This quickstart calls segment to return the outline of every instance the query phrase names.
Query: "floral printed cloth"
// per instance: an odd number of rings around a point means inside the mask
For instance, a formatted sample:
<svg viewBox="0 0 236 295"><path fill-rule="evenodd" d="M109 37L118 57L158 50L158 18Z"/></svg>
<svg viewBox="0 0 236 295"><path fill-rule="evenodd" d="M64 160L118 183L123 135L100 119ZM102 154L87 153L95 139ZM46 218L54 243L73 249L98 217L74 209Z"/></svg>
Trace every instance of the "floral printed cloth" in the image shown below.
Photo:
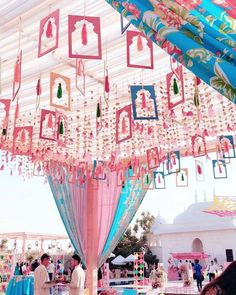
<svg viewBox="0 0 236 295"><path fill-rule="evenodd" d="M215 89L235 103L236 103L236 77L235 73L236 69L236 0L134 0L120 0L116 1L110 0L105 0L114 8L154 42L162 48L175 59Z"/></svg>

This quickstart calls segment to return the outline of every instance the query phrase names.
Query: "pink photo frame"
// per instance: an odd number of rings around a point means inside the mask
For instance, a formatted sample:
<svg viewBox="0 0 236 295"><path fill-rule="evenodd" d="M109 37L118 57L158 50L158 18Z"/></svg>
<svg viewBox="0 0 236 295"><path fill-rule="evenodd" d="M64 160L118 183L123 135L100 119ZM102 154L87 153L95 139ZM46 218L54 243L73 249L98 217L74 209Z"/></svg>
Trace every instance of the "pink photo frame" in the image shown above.
<svg viewBox="0 0 236 295"><path fill-rule="evenodd" d="M32 153L32 142L33 130L33 126L26 126L22 127L15 127L13 133L13 145L12 150L13 154L22 155L31 155Z"/></svg>
<svg viewBox="0 0 236 295"><path fill-rule="evenodd" d="M5 115L1 118L0 119L1 136L0 137L0 146L1 148L1 143L6 139L8 127L9 119L9 113L10 109L11 101L10 99L0 99L0 111L1 113L5 112ZM3 110L2 108L3 105Z"/></svg>
<svg viewBox="0 0 236 295"><path fill-rule="evenodd" d="M176 187L188 187L188 169L186 168L181 168L179 172L176 173Z"/></svg>
<svg viewBox="0 0 236 295"><path fill-rule="evenodd" d="M19 92L19 91L21 87L21 79L22 57L22 51L21 49L17 57L14 68L13 86L13 94L12 101L14 101Z"/></svg>
<svg viewBox="0 0 236 295"><path fill-rule="evenodd" d="M153 46L153 45L152 41L145 36L145 35L138 31L127 31L126 36L126 43L127 63L127 67L139 68L148 69L153 69L154 67ZM141 54L143 57L144 63L142 64L138 64L136 60L136 58L140 59ZM149 56L149 61L148 63L145 56ZM146 44L143 43L145 42Z"/></svg>
<svg viewBox="0 0 236 295"><path fill-rule="evenodd" d="M68 15L68 35L69 53L69 57L72 58L95 59L102 59L102 50L101 37L100 18L98 17L81 16L75 15ZM96 52L94 54L94 44L97 44L96 48Z"/></svg>
<svg viewBox="0 0 236 295"><path fill-rule="evenodd" d="M38 48L38 58L39 58L48 53L58 48L59 38L59 17L60 11L58 8L57 10L51 13L40 21L39 35Z"/></svg>
<svg viewBox="0 0 236 295"><path fill-rule="evenodd" d="M158 148L156 147L149 149L146 151L147 157L147 161L149 171L150 170L156 168L160 166L160 162Z"/></svg>
<svg viewBox="0 0 236 295"><path fill-rule="evenodd" d="M206 151L206 145L205 138L203 136L197 135L193 135L191 139L192 143L192 153L194 158L198 157L205 156L207 152Z"/></svg>
<svg viewBox="0 0 236 295"><path fill-rule="evenodd" d="M180 104L182 104L185 102L184 89L183 74L183 70L182 66L178 66L177 68L166 75L167 94L168 104L168 109L171 110ZM174 94L174 90L171 90L172 86L175 82L179 91L179 93L178 94ZM177 82L181 84L178 86Z"/></svg>
<svg viewBox="0 0 236 295"><path fill-rule="evenodd" d="M131 138L132 138L132 131L131 112L131 105L128 105L119 110L116 111L116 143L118 144Z"/></svg>
<svg viewBox="0 0 236 295"><path fill-rule="evenodd" d="M41 110L40 129L39 138L41 139L55 141L57 138L56 134L57 130L56 112L44 109Z"/></svg>
<svg viewBox="0 0 236 295"><path fill-rule="evenodd" d="M66 111L70 111L71 109L71 87L70 78L67 77L56 73L51 72L50 75L50 106L65 110Z"/></svg>

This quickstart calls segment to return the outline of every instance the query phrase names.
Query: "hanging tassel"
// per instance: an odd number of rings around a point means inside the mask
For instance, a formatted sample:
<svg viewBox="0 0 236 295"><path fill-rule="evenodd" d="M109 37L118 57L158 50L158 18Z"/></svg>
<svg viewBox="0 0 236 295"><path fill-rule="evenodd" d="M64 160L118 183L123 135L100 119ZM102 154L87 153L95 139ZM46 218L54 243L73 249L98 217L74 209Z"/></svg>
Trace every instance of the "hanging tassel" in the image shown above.
<svg viewBox="0 0 236 295"><path fill-rule="evenodd" d="M138 35L137 44L137 51L140 51L138 52L143 51L143 47L142 38L140 34Z"/></svg>
<svg viewBox="0 0 236 295"><path fill-rule="evenodd" d="M197 173L200 175L202 175L202 169L200 165L197 165Z"/></svg>
<svg viewBox="0 0 236 295"><path fill-rule="evenodd" d="M82 45L86 46L88 42L87 33L87 27L85 23L84 22L81 33Z"/></svg>
<svg viewBox="0 0 236 295"><path fill-rule="evenodd" d="M176 78L174 78L173 85L173 90L175 95L177 95L179 92L179 90Z"/></svg>
<svg viewBox="0 0 236 295"><path fill-rule="evenodd" d="M146 178L146 183L149 184L149 175L147 173Z"/></svg>
<svg viewBox="0 0 236 295"><path fill-rule="evenodd" d="M59 130L59 134L63 135L64 133L64 128L63 121L60 122Z"/></svg>
<svg viewBox="0 0 236 295"><path fill-rule="evenodd" d="M6 136L7 132L7 129L3 128L5 129L2 129L2 135L5 136Z"/></svg>
<svg viewBox="0 0 236 295"><path fill-rule="evenodd" d="M98 101L97 105L96 116L98 119L101 115L100 105Z"/></svg>
<svg viewBox="0 0 236 295"><path fill-rule="evenodd" d="M174 154L172 157L173 164L175 167L176 163L176 158Z"/></svg>
<svg viewBox="0 0 236 295"><path fill-rule="evenodd" d="M196 77L196 83L198 87L201 83L201 79L198 77Z"/></svg>
<svg viewBox="0 0 236 295"><path fill-rule="evenodd" d="M25 130L23 129L21 133L21 142L24 143L26 139L25 134Z"/></svg>
<svg viewBox="0 0 236 295"><path fill-rule="evenodd" d="M53 128L53 117L51 113L50 113L48 118L47 127L48 128Z"/></svg>
<svg viewBox="0 0 236 295"><path fill-rule="evenodd" d="M46 35L47 38L52 38L53 37L52 32L52 24L50 19L47 24Z"/></svg>
<svg viewBox="0 0 236 295"><path fill-rule="evenodd" d="M219 174L222 174L222 169L220 164L219 167Z"/></svg>
<svg viewBox="0 0 236 295"><path fill-rule="evenodd" d="M14 82L19 83L20 81L20 68L19 57L17 57L17 60L15 64L14 73Z"/></svg>
<svg viewBox="0 0 236 295"><path fill-rule="evenodd" d="M126 125L126 120L125 116L123 116L122 121L122 129L121 127L122 131L121 129L122 134L125 134L127 132L126 128L127 130Z"/></svg>
<svg viewBox="0 0 236 295"><path fill-rule="evenodd" d="M159 173L158 178L158 182L160 185L161 181L161 178Z"/></svg>
<svg viewBox="0 0 236 295"><path fill-rule="evenodd" d="M146 108L146 99L145 94L143 91L141 95L142 95L142 99L141 97L142 101L142 105L141 108L144 109Z"/></svg>
<svg viewBox="0 0 236 295"><path fill-rule="evenodd" d="M38 79L36 87L36 95L39 96L41 95L42 91L41 85L41 81L42 80Z"/></svg>
<svg viewBox="0 0 236 295"><path fill-rule="evenodd" d="M170 162L166 161L166 170L169 170L169 163Z"/></svg>
<svg viewBox="0 0 236 295"><path fill-rule="evenodd" d="M194 105L197 107L199 107L200 104L199 99L198 91L199 90L195 89L194 94Z"/></svg>
<svg viewBox="0 0 236 295"><path fill-rule="evenodd" d="M60 82L58 85L57 96L57 98L62 98L62 86Z"/></svg>
<svg viewBox="0 0 236 295"><path fill-rule="evenodd" d="M82 75L82 71L81 66L82 68L81 64L81 60L79 60L77 64L77 70L76 68L77 72L76 71L77 75L77 76L81 76Z"/></svg>
<svg viewBox="0 0 236 295"><path fill-rule="evenodd" d="M181 181L184 181L184 175L185 174L181 173Z"/></svg>
<svg viewBox="0 0 236 295"><path fill-rule="evenodd" d="M17 101L15 112L15 118L16 120L19 116L19 105Z"/></svg>
<svg viewBox="0 0 236 295"><path fill-rule="evenodd" d="M109 79L108 75L108 71L106 71L106 73L104 87L105 92L108 93L110 92Z"/></svg>

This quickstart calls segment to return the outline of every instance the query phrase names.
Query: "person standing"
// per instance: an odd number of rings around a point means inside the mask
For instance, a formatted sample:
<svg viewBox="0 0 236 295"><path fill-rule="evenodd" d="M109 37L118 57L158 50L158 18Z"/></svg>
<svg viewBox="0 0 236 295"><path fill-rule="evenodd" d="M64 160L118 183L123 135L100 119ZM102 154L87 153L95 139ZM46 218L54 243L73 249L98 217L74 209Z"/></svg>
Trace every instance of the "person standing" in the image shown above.
<svg viewBox="0 0 236 295"><path fill-rule="evenodd" d="M41 264L35 269L34 274L34 295L49 295L50 293L50 289L52 286L53 285L46 282L49 282L49 278L47 268L49 264L50 260L50 256L48 254L44 253L41 257Z"/></svg>
<svg viewBox="0 0 236 295"><path fill-rule="evenodd" d="M202 273L202 267L199 263L199 260L195 260L194 269L194 276L197 282L198 291L200 292L202 289L202 280L203 282L202 276L203 278Z"/></svg>
<svg viewBox="0 0 236 295"><path fill-rule="evenodd" d="M48 267L49 280L52 281L53 279L54 272L55 270L55 266L53 262L54 261L51 261Z"/></svg>
<svg viewBox="0 0 236 295"><path fill-rule="evenodd" d="M209 278L209 282L210 282L215 279L215 276L217 271L217 267L213 261L211 261L207 269Z"/></svg>
<svg viewBox="0 0 236 295"><path fill-rule="evenodd" d="M80 257L76 254L75 253L72 257L71 264L72 268L73 268L71 281L69 285L70 291L69 290L69 295L83 295L84 293L85 277L85 273L81 266L81 261Z"/></svg>

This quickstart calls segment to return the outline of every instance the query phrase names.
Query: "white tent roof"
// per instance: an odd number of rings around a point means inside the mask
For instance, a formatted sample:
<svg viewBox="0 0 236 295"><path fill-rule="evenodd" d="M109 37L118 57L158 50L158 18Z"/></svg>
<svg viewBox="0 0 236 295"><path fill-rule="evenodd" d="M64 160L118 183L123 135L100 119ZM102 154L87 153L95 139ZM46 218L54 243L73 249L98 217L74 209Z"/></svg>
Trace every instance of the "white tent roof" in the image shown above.
<svg viewBox="0 0 236 295"><path fill-rule="evenodd" d="M125 262L125 258L121 255L117 256L114 260L111 261L112 264L117 265L123 265L127 262Z"/></svg>
<svg viewBox="0 0 236 295"><path fill-rule="evenodd" d="M135 260L135 256L132 254L129 255L129 256L125 258L125 262L127 263L136 261Z"/></svg>

